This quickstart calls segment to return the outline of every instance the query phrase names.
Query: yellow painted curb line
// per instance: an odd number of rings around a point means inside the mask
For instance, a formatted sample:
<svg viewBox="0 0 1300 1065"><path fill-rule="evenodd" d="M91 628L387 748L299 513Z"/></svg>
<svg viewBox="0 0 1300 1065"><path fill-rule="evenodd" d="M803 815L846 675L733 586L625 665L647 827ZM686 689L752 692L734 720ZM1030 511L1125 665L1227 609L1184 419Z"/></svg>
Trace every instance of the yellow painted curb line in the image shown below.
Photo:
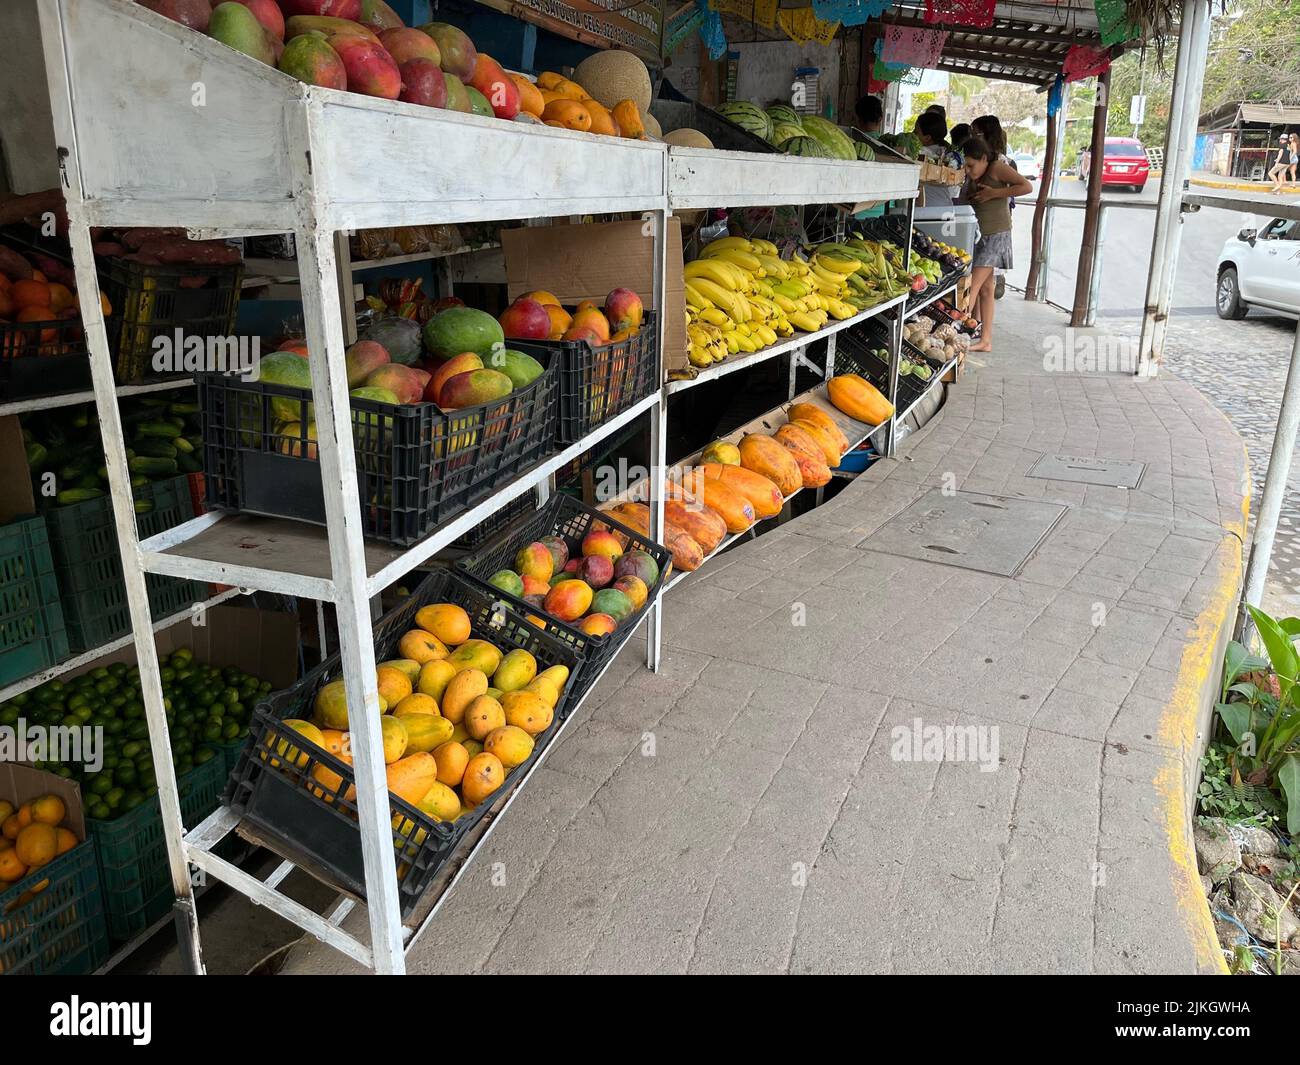
<svg viewBox="0 0 1300 1065"><path fill-rule="evenodd" d="M1245 445L1242 441L1246 478L1240 522L1227 530L1216 551L1222 574L1208 604L1195 620L1190 641L1181 658L1172 696L1161 716L1158 728L1161 741L1189 753L1195 750L1197 719L1200 699L1207 685L1218 688L1222 665L1216 653L1221 629L1234 623L1243 575L1242 550L1247 532L1252 487L1249 464L1245 460ZM1167 766L1158 771L1154 784L1161 803L1170 855L1176 869L1173 885L1175 902L1202 969L1229 974L1201 882L1188 818L1184 777L1181 767Z"/></svg>
<svg viewBox="0 0 1300 1065"><path fill-rule="evenodd" d="M1190 184L1204 187L1251 192L1264 192L1272 187L1268 182L1244 182L1220 181L1192 177L1188 179Z"/></svg>

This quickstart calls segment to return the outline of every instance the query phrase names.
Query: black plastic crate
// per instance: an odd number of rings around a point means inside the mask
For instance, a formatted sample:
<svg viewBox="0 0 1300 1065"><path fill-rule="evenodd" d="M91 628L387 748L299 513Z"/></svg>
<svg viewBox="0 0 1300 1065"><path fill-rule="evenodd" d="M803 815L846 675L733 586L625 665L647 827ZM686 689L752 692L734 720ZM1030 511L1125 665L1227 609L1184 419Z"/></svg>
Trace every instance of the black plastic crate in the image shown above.
<svg viewBox="0 0 1300 1065"><path fill-rule="evenodd" d="M836 374L855 373L867 379L885 396L889 398L889 362L871 353L877 349L890 347L889 338L884 328L870 318L846 330L842 331L837 340L834 369ZM895 406L899 412L905 410L924 392L925 384L912 376L899 374L898 391ZM910 360L928 362L920 352L903 340L903 351Z"/></svg>
<svg viewBox="0 0 1300 1065"><path fill-rule="evenodd" d="M154 265L121 258L108 258L101 265L101 285L114 311L106 323L110 349L116 355L115 370L118 383L129 384L184 374L180 372L159 375L152 367L153 340L161 335L170 338L178 328L187 336L222 337L233 335L240 296L244 268L242 263L215 265Z"/></svg>
<svg viewBox="0 0 1300 1065"><path fill-rule="evenodd" d="M45 515L70 650L74 653L94 648L131 631L131 620L112 505L107 496L48 510ZM145 540L193 518L188 480L182 475L146 484L136 492L137 500L150 504L148 511L137 515L137 532ZM155 619L166 617L207 598L207 584L180 578L151 574L145 576L151 612Z"/></svg>
<svg viewBox="0 0 1300 1065"><path fill-rule="evenodd" d="M101 884L97 873L95 849L89 841L84 841L0 892L0 973L7 975L89 975L108 958L109 946Z"/></svg>
<svg viewBox="0 0 1300 1065"><path fill-rule="evenodd" d="M398 405L353 398L350 410L363 535L407 547L496 491L500 484L539 463L554 451L559 389L557 367L550 355L538 355L548 368L534 381L501 400L445 413L433 403ZM323 481L314 440L307 440L305 427L313 421L309 390L206 373L199 380L207 505L211 507L325 524ZM299 426L295 432L284 431L292 422Z"/></svg>
<svg viewBox="0 0 1300 1065"><path fill-rule="evenodd" d="M287 857L351 894L364 899L365 885L355 798L347 794L356 779L351 766L311 743L284 722L285 718L310 718L316 692L326 683L343 675L339 654L334 654L288 689L274 694L254 708L249 736L222 800ZM402 635L414 625L415 612L431 602L454 602L470 613L472 637L488 640L504 651L520 648L533 654L540 670L561 663L571 671L549 727L536 737L531 757L510 772L497 797L532 768L582 694L582 662L573 647L531 623L451 569L437 568L417 587L407 601L384 617L375 630L376 659L391 658ZM400 908L404 917L410 913L460 839L497 803L492 797L452 823L440 822L390 793L395 860L398 864ZM276 751L282 740L302 753L297 757ZM336 786L316 777L317 768L337 776Z"/></svg>
<svg viewBox="0 0 1300 1065"><path fill-rule="evenodd" d="M451 545L454 550L468 551L479 546L499 531L503 525L508 525L537 509L536 494L534 490L529 490L516 498L467 532Z"/></svg>
<svg viewBox="0 0 1300 1065"><path fill-rule="evenodd" d="M557 494L542 508L503 531L491 541L457 561L457 565L491 595L507 603L526 615L536 617L542 622L546 631L574 648L582 658L584 676L594 678L619 649L642 618L649 604L654 602L670 568L671 554L666 548L610 516L567 495ZM577 546L597 522L628 538L628 551L641 550L651 555L660 569L658 580L649 590L646 605L631 615L611 634L594 636L582 632L576 626L540 613L526 602L487 583L494 573L511 567L519 549L546 536L556 535L564 537L570 547L570 557L578 556Z"/></svg>
<svg viewBox="0 0 1300 1065"><path fill-rule="evenodd" d="M0 402L77 391L88 391L92 386L88 350L80 316L74 318L25 323L0 321ZM25 255L34 252L50 257L70 268L72 263L67 256L38 243L35 232L22 227L9 227L0 232L0 244Z"/></svg>
<svg viewBox="0 0 1300 1065"><path fill-rule="evenodd" d="M601 425L633 406L657 388L657 330L655 312L647 311L638 334L621 340L594 347L586 341L510 341L511 346L540 359L549 354L558 374L559 405L557 443L564 447L582 439ZM565 308L571 315L575 308Z"/></svg>

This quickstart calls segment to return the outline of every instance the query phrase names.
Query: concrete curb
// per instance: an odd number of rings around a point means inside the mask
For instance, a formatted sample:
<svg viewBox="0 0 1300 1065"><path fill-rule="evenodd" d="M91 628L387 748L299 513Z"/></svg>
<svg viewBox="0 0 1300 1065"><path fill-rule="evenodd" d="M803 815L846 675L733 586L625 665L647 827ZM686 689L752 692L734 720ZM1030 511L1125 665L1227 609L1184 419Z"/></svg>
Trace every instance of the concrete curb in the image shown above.
<svg viewBox="0 0 1300 1065"><path fill-rule="evenodd" d="M1219 181L1205 178L1191 177L1188 182L1192 185L1218 189L1252 192L1267 192L1272 187L1270 182L1231 181L1227 180Z"/></svg>

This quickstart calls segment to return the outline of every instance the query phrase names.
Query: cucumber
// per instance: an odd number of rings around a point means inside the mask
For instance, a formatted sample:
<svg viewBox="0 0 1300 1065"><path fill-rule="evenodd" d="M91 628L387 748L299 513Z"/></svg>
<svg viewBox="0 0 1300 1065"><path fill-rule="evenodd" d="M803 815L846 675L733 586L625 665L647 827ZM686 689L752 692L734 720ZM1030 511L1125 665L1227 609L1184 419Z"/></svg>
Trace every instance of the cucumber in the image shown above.
<svg viewBox="0 0 1300 1065"><path fill-rule="evenodd" d="M140 436L155 437L169 439L182 435L184 425L178 426L169 421L158 420L140 424L135 431Z"/></svg>
<svg viewBox="0 0 1300 1065"><path fill-rule="evenodd" d="M203 469L203 464L192 455L181 451L176 455L176 461L179 472L184 473L200 473Z"/></svg>
<svg viewBox="0 0 1300 1065"><path fill-rule="evenodd" d="M146 514L153 510L154 504L152 500L142 499L136 499L134 503L134 508L137 515Z"/></svg>
<svg viewBox="0 0 1300 1065"><path fill-rule="evenodd" d="M196 402L174 402L169 405L169 412L173 415L194 415L199 413L201 409L200 405Z"/></svg>
<svg viewBox="0 0 1300 1065"><path fill-rule="evenodd" d="M182 436L175 438L173 442L174 448L177 452L190 453L194 452L194 446L188 438Z"/></svg>
<svg viewBox="0 0 1300 1065"><path fill-rule="evenodd" d="M56 500L59 505L71 505L103 497L107 494L101 489L93 488L69 488L57 493Z"/></svg>
<svg viewBox="0 0 1300 1065"><path fill-rule="evenodd" d="M148 477L142 474L134 474L131 479L131 485L133 489L140 488L150 483L150 481Z"/></svg>
<svg viewBox="0 0 1300 1065"><path fill-rule="evenodd" d="M142 455L138 455L129 461L129 468L132 473L143 474L153 479L177 475L177 463L175 458L152 457Z"/></svg>
<svg viewBox="0 0 1300 1065"><path fill-rule="evenodd" d="M174 444L161 438L142 438L134 442L134 449L137 455L151 458L174 459L178 451Z"/></svg>

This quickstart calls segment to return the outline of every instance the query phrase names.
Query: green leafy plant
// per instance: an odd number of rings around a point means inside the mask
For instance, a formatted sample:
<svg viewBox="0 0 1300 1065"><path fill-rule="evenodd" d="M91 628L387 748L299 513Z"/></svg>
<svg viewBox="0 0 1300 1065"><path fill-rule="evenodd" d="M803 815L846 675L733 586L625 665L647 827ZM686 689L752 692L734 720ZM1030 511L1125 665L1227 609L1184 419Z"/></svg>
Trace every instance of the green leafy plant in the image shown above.
<svg viewBox="0 0 1300 1065"><path fill-rule="evenodd" d="M1201 761L1201 781L1198 787L1198 797L1201 814L1200 820L1203 825L1211 818L1219 818L1231 824L1249 824L1272 830L1284 812L1278 796L1270 788L1253 786L1234 779L1233 758L1237 749L1231 744L1217 741L1210 744Z"/></svg>
<svg viewBox="0 0 1300 1065"><path fill-rule="evenodd" d="M1276 788L1285 801L1285 820L1288 833L1300 835L1300 684L1300 655L1293 642L1300 633L1300 618L1275 619L1254 607L1248 607L1268 659L1253 655L1242 645L1233 640L1226 651L1221 697L1216 707L1220 720L1236 745L1225 761L1229 770L1227 781L1232 789L1246 786ZM1267 691L1246 677L1268 670L1276 680L1277 692ZM1223 801L1221 793L1209 796L1215 802Z"/></svg>

